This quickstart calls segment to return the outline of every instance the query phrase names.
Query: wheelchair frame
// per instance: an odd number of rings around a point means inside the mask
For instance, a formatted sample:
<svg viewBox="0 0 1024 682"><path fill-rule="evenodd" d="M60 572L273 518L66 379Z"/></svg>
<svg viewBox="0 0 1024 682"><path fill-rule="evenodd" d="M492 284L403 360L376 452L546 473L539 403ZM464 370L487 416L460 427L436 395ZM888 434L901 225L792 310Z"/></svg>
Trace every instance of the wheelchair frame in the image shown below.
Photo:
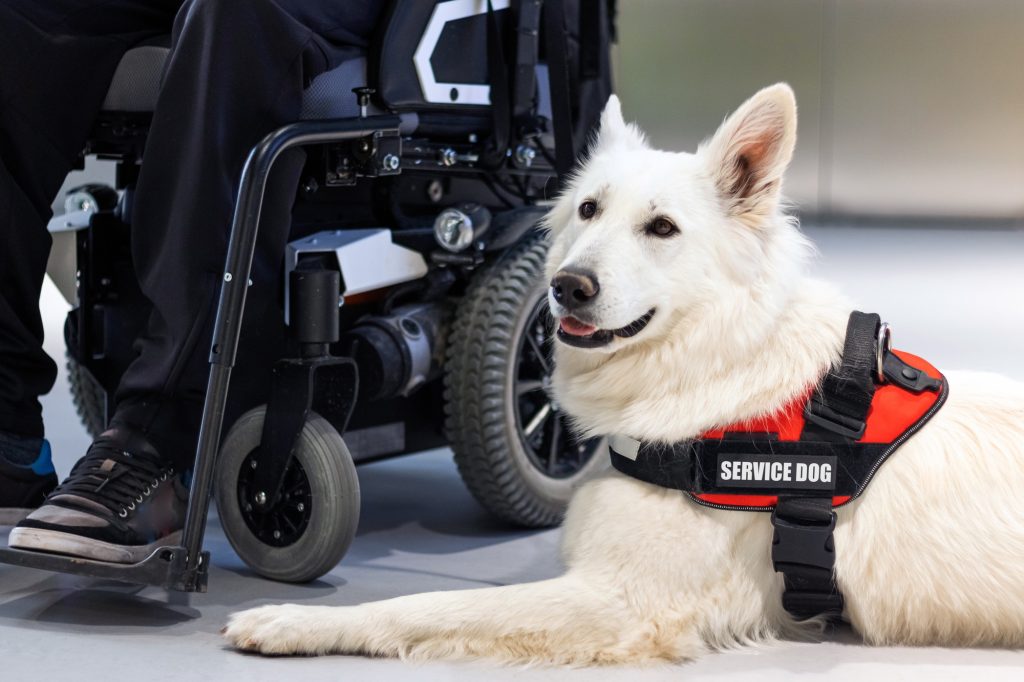
<svg viewBox="0 0 1024 682"><path fill-rule="evenodd" d="M232 370L235 362L267 179L277 159L287 150L296 147L349 140L384 132L398 134L400 119L395 114L363 118L300 122L285 126L269 134L251 150L243 168L233 217L210 351L210 370L181 545L160 548L137 564L114 564L67 556L52 555L7 548L0 549L0 562L39 569L156 586L183 592L206 592L210 553L202 549L218 450L221 436Z"/></svg>
<svg viewBox="0 0 1024 682"><path fill-rule="evenodd" d="M264 198L270 173L283 153L294 148L346 142L363 138L369 140L358 171L363 175L398 175L404 167L420 170L429 166L440 172L451 170L487 173L476 158L462 165L449 145L415 144L403 158L400 114L366 116L366 104L372 89L360 88L361 116L354 118L302 121L284 126L266 135L250 152L242 170L233 216L209 355L210 368L195 456L187 512L180 545L161 547L136 564L117 564L0 547L0 563L131 583L151 585L182 592L206 592L210 554L202 549L233 369L235 365ZM333 389L331 407L343 428L356 404L358 371L352 358L330 355L327 343L299 343L304 347L300 358L280 360L275 367L275 388L281 388L289 398L275 400L272 392L262 439L282 448L285 454L267 458L270 464L258 472L260 482L274 497L298 434L318 394L316 384L318 373ZM572 132L567 99L563 96L554 113L556 157L520 159L520 148L507 139L497 141L518 174L549 179L556 177L555 167L564 172L572 158ZM520 30L525 51L518 57L516 87L532 91L541 3L532 1L520 20L532 22L533 32ZM522 226L506 226L506 234L497 234L495 249L504 250L517 240ZM545 14L563 17L561 0L544 2ZM560 61L555 71L567 70L564 46L549 44ZM566 93L568 82L555 73L551 81L552 91L561 85ZM530 94L523 91L508 109ZM336 319L337 298L322 305L334 307ZM466 255L477 265L482 257ZM464 264L455 257L450 264ZM435 162L423 165L431 157Z"/></svg>

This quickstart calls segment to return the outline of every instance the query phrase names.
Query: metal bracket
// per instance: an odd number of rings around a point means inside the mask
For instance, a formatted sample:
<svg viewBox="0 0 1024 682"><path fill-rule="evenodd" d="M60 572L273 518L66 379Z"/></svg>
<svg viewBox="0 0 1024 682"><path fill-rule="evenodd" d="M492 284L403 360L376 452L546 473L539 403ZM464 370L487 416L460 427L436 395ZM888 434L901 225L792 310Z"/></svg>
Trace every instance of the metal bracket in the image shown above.
<svg viewBox="0 0 1024 682"><path fill-rule="evenodd" d="M359 176L376 177L401 174L402 139L398 130L392 129L379 131L330 148L327 155L327 171L324 179L326 186L353 186Z"/></svg>
<svg viewBox="0 0 1024 682"><path fill-rule="evenodd" d="M330 421L340 433L344 432L355 405L358 388L358 369L352 358L326 356L310 358L280 360L273 367L270 397L264 422L259 455L256 459L257 465L253 479L254 504L263 508L271 508L277 501L283 476L300 433L311 411L315 411Z"/></svg>

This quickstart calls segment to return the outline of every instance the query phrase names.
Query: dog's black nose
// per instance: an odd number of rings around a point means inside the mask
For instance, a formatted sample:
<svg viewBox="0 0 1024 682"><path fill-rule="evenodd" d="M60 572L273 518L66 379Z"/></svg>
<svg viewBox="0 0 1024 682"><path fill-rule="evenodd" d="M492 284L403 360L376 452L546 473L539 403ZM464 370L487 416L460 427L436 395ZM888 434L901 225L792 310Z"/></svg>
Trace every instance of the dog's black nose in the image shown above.
<svg viewBox="0 0 1024 682"><path fill-rule="evenodd" d="M596 276L591 273L579 270L562 270L557 273L551 282L552 293L555 300L566 308L571 310L583 307L594 299L599 292L599 285Z"/></svg>

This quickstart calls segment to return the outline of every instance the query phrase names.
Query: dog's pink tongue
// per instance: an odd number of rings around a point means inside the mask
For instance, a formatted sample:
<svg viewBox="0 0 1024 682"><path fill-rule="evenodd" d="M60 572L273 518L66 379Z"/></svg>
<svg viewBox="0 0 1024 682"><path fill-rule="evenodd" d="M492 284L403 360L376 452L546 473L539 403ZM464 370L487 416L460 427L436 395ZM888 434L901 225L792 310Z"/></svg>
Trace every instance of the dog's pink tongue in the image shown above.
<svg viewBox="0 0 1024 682"><path fill-rule="evenodd" d="M577 336L585 336L597 331L597 327L582 322L573 317L569 316L560 319L560 324L562 331L570 335Z"/></svg>

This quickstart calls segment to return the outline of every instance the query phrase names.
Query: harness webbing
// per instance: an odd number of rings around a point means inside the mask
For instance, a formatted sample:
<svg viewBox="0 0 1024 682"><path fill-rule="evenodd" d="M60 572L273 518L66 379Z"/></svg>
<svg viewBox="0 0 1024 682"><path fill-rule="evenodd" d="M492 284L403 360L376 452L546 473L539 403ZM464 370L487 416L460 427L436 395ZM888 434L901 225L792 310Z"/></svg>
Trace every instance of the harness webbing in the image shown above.
<svg viewBox="0 0 1024 682"><path fill-rule="evenodd" d="M772 512L773 535L772 552L773 567L785 577L784 608L799 619L822 615L837 619L843 611L843 598L834 581L835 550L833 536L837 516L833 509L858 497L887 458L942 406L949 388L939 372L919 358L891 349L878 315L853 312L849 318L842 358L808 397L798 399L770 418L707 432L698 438L673 444L642 442L616 435L610 439L612 466L626 475L664 487L685 491L696 503L721 509Z"/></svg>

